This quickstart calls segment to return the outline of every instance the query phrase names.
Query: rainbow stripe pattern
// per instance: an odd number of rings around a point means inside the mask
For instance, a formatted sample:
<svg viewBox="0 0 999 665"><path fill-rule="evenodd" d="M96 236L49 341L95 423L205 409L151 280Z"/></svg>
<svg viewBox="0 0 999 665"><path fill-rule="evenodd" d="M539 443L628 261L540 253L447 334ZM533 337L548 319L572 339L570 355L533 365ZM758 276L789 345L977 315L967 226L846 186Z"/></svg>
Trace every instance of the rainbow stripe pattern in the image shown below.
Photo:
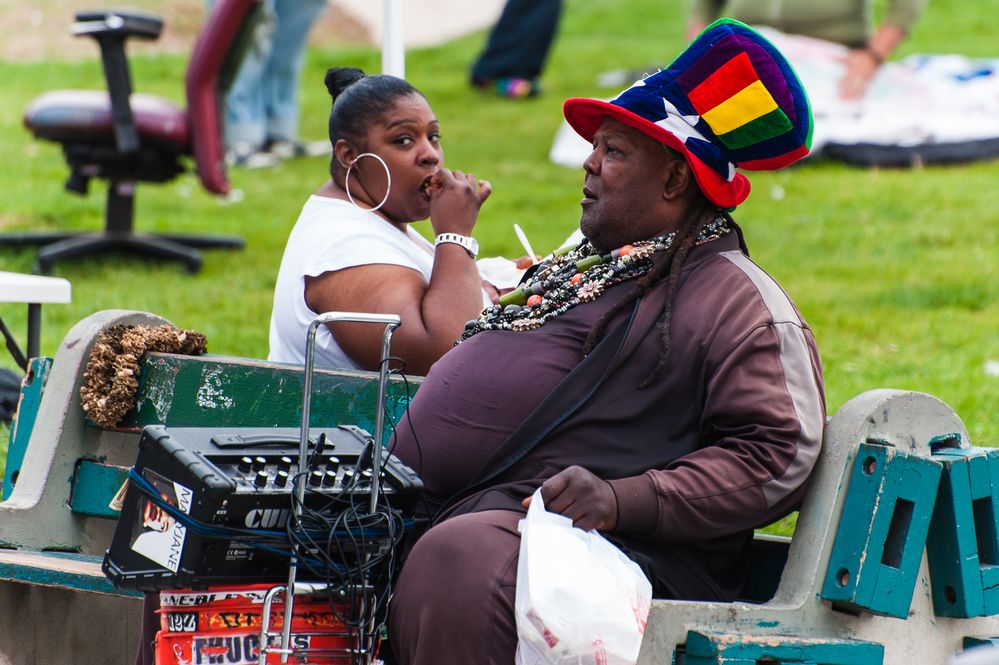
<svg viewBox="0 0 999 665"><path fill-rule="evenodd" d="M733 179L736 167L748 170L772 170L788 165L808 154L811 143L813 120L807 96L791 65L775 47L752 28L732 19L720 19L706 28L668 68L637 82L611 102L665 128L683 141L686 149L728 181Z"/></svg>

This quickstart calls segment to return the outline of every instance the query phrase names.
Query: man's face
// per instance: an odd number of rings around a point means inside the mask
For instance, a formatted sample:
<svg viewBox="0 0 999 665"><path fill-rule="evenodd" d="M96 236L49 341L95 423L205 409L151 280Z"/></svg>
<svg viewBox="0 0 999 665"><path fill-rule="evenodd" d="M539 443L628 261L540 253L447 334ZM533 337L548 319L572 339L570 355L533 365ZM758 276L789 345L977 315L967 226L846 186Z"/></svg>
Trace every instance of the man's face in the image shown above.
<svg viewBox="0 0 999 665"><path fill-rule="evenodd" d="M601 251L608 251L626 244L644 240L672 230L669 221L663 218L662 211L666 164L673 158L662 144L639 131L612 118L605 118L593 138L593 150L583 165L586 175L584 183L580 227L585 236Z"/></svg>

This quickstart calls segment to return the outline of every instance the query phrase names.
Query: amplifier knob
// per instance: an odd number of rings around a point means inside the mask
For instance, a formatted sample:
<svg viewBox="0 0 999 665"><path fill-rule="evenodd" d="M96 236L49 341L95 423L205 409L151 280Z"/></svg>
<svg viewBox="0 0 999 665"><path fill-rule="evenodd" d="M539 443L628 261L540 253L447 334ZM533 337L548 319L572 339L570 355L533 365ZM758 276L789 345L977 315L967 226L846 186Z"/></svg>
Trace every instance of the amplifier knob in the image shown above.
<svg viewBox="0 0 999 665"><path fill-rule="evenodd" d="M237 467L240 472L245 473L249 473L252 468L253 461L249 456L245 456L240 459Z"/></svg>
<svg viewBox="0 0 999 665"><path fill-rule="evenodd" d="M336 483L337 477L337 473L335 469L328 469L325 473L323 479L323 487L333 487Z"/></svg>
<svg viewBox="0 0 999 665"><path fill-rule="evenodd" d="M317 469L311 472L308 483L310 487L317 487L321 486L324 474L323 471Z"/></svg>
<svg viewBox="0 0 999 665"><path fill-rule="evenodd" d="M291 457L287 456L282 456L278 462L278 468L287 472L290 472L293 461Z"/></svg>
<svg viewBox="0 0 999 665"><path fill-rule="evenodd" d="M283 488L287 485L289 478L289 472L283 469L279 469L276 474L274 482L274 486Z"/></svg>
<svg viewBox="0 0 999 665"><path fill-rule="evenodd" d="M252 470L259 471L265 467L267 462L266 458L261 456L253 457L252 466Z"/></svg>
<svg viewBox="0 0 999 665"><path fill-rule="evenodd" d="M259 488L264 488L267 484L269 479L269 475L266 471L260 470L262 471L258 471L254 479L254 485Z"/></svg>
<svg viewBox="0 0 999 665"><path fill-rule="evenodd" d="M326 468L335 470L340 464L340 459L335 456L329 456L326 460Z"/></svg>

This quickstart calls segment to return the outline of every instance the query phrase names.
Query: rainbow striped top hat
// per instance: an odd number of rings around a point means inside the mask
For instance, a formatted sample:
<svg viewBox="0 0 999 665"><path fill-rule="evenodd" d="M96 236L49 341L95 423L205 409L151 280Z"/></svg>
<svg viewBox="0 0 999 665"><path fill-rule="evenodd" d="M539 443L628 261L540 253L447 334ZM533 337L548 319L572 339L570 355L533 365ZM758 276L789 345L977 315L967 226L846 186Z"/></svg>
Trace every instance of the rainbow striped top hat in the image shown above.
<svg viewBox="0 0 999 665"><path fill-rule="evenodd" d="M788 165L809 154L813 123L808 97L791 65L776 47L749 26L732 19L719 19L703 30L668 68L638 81L609 103L597 99L571 98L564 103L564 117L577 133L590 142L605 117L611 117L639 130L683 154L693 170L696 179L706 197L720 208L734 208L748 197L751 183L739 170L774 170Z"/></svg>

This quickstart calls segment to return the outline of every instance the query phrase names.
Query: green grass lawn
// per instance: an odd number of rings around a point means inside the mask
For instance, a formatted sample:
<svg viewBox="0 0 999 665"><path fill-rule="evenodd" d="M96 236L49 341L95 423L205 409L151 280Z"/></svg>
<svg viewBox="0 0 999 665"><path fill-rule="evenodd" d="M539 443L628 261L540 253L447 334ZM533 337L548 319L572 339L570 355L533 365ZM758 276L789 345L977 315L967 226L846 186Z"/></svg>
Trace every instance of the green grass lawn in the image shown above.
<svg viewBox="0 0 999 665"><path fill-rule="evenodd" d="M830 413L861 391L887 387L931 392L949 404L963 417L976 444L999 443L999 378L985 374L986 361L999 359L999 243L999 165L991 163L912 170L867 170L814 160L783 172L751 175L755 194L736 212L756 260L785 286L815 331L822 352ZM547 156L566 96L608 96L617 91L596 88L595 77L604 70L669 61L682 47L684 12L681 0L569 0L540 98L519 102L502 101L475 92L466 85L467 68L485 38L480 33L436 48L408 52L407 75L428 97L442 123L448 166L474 171L492 182L495 192L483 210L476 231L485 256L522 254L511 227L519 222L539 252L550 250L576 227L583 173L548 163ZM73 303L45 308L42 353L51 356L72 324L100 309L119 308L149 311L208 335L210 352L253 357L265 357L272 288L285 239L306 197L323 182L327 166L321 158L287 163L273 170L231 173L243 200L225 203L207 195L191 175L164 186L139 186L136 215L138 229L239 234L247 240L245 251L206 251L203 271L192 277L178 265L114 257L62 263L54 273L73 282ZM85 199L62 190L66 168L57 146L34 141L19 123L30 99L51 88L103 88L103 78L96 57L79 63L0 63L4 82L0 94L0 230L97 229L101 224L104 190L97 184ZM934 0L899 56L915 52L952 52L999 57L992 22L999 0L974 3ZM306 138L324 137L329 103L322 79L328 65L353 65L377 72L381 57L377 50L327 44L309 51L302 93L302 134ZM182 101L183 56L144 56L133 61L134 89ZM33 267L34 251L1 250L0 269L27 272ZM0 315L21 335L26 321L22 305L2 305Z"/></svg>

